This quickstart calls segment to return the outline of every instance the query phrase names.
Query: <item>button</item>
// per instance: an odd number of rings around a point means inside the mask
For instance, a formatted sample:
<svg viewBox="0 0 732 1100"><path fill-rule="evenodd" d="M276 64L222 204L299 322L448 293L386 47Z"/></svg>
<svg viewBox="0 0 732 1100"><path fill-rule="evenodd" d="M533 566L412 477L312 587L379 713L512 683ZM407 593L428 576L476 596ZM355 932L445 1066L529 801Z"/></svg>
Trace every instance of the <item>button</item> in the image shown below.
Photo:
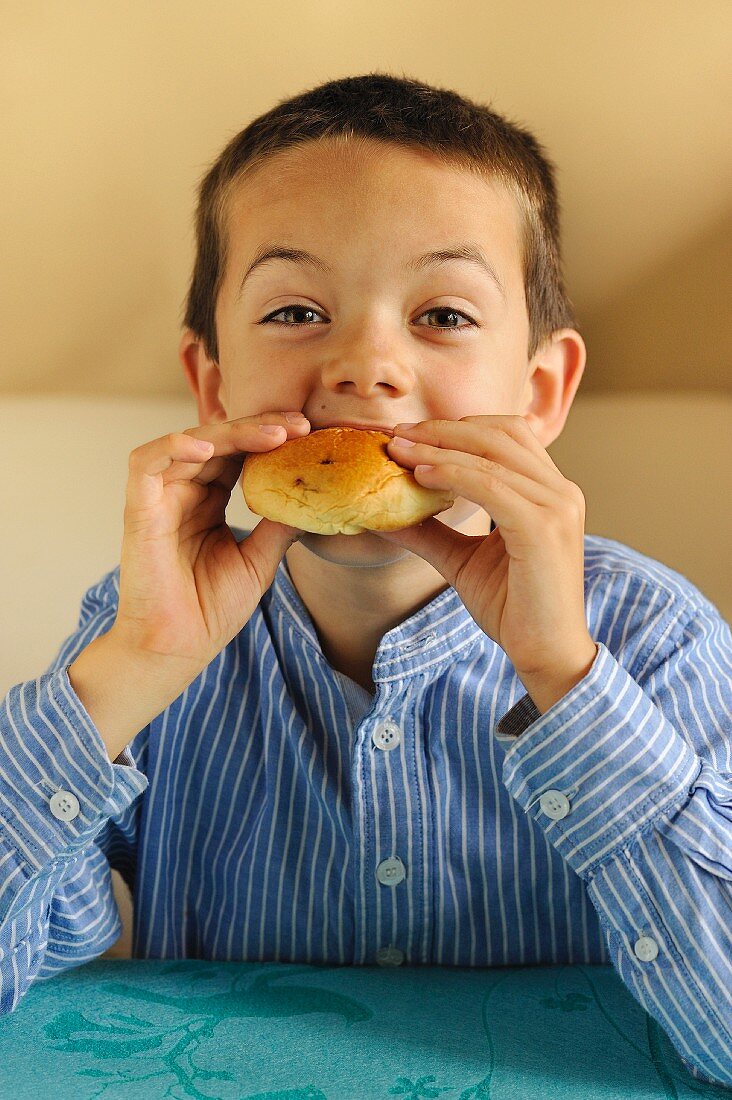
<svg viewBox="0 0 732 1100"><path fill-rule="evenodd" d="M388 751L398 747L402 740L401 731L398 725L390 719L387 719L382 722L379 722L372 733L372 741L375 746L382 750Z"/></svg>
<svg viewBox="0 0 732 1100"><path fill-rule="evenodd" d="M74 819L79 815L80 809L80 805L76 796L69 791L59 790L50 798L49 803L52 814L59 820L70 821Z"/></svg>
<svg viewBox="0 0 732 1100"><path fill-rule="evenodd" d="M541 810L552 820L560 820L564 818L569 814L571 806L569 801L565 795L561 792L556 790L550 790L543 793L539 800Z"/></svg>
<svg viewBox="0 0 732 1100"><path fill-rule="evenodd" d="M654 960L658 954L658 946L656 941L652 937L646 936L641 936L636 942L634 946L634 951L636 955L641 961L648 962Z"/></svg>
<svg viewBox="0 0 732 1100"><path fill-rule="evenodd" d="M404 961L405 956L403 951L396 947L391 946L379 948L376 953L376 961L379 966L386 967L395 967L401 965Z"/></svg>
<svg viewBox="0 0 732 1100"><path fill-rule="evenodd" d="M406 877L406 871L403 863L399 857L392 857L381 862L376 869L376 875L379 882L384 885L390 886L394 886L403 881Z"/></svg>

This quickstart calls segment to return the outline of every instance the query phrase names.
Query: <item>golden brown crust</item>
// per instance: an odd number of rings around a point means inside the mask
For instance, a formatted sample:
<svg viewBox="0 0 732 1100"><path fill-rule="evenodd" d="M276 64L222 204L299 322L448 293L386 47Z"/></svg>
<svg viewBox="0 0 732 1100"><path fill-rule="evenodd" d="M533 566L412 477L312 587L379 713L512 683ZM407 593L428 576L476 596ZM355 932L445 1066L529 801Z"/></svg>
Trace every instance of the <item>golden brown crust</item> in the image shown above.
<svg viewBox="0 0 732 1100"><path fill-rule="evenodd" d="M287 441L273 451L248 455L244 463L241 481L247 506L256 514L311 532L323 534L355 534L365 530L394 530L413 525L450 507L454 499L448 491L430 489L420 485L411 472L392 460L387 451L389 436L382 432L344 427L334 427L312 431L304 437Z"/></svg>

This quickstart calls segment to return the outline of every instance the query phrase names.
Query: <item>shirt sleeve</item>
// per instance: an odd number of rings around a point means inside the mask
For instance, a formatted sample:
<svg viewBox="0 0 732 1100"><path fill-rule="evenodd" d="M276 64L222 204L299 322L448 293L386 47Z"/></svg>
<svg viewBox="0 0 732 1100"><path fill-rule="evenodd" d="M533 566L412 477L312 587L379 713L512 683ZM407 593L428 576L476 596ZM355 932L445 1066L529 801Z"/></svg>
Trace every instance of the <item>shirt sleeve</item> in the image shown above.
<svg viewBox="0 0 732 1100"><path fill-rule="evenodd" d="M115 834L134 844L134 802L149 784L146 776L137 767L133 742L114 763L110 761L103 740L70 684L67 667L94 638L108 631L115 619L118 594L117 572L109 575L83 598L78 628L65 642L49 669L39 678L13 686L0 706L0 989L0 1014L11 1013L34 980L42 980L100 955L120 937L121 923L113 893L109 861L99 843L99 833L109 824L115 825Z"/></svg>
<svg viewBox="0 0 732 1100"><path fill-rule="evenodd" d="M498 740L509 745L502 767L506 788L585 883L598 915L615 969L634 997L666 1032L689 1072L699 1079L732 1087L732 644L731 631L712 604L698 592L699 600L653 643L629 632L623 652L615 655L601 642L590 672L564 697L541 716L527 695L498 723Z"/></svg>

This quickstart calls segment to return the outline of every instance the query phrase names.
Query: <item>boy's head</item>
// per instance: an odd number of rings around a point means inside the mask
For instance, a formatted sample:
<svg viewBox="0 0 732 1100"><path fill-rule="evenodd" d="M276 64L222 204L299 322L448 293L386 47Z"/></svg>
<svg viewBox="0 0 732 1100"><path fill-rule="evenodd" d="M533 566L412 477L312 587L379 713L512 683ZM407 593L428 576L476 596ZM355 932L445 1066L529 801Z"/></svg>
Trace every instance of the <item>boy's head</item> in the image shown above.
<svg viewBox="0 0 732 1100"><path fill-rule="evenodd" d="M344 420L390 427L399 422L498 413L524 414L544 446L560 433L584 367L584 349L561 276L558 205L552 167L534 137L479 104L413 80L377 74L334 81L283 102L251 123L230 142L201 182L197 221L197 255L186 306L180 353L203 423L274 409L301 409L316 427ZM449 251L472 256L472 260L431 255ZM279 256L262 259L273 248Z"/></svg>
<svg viewBox="0 0 732 1100"><path fill-rule="evenodd" d="M504 184L517 202L521 220L521 259L529 326L528 359L553 331L577 325L562 279L558 197L552 164L533 135L485 107L451 91L432 87L419 81L380 74L334 80L281 103L253 121L230 141L201 182L196 220L196 258L185 309L184 324L201 338L209 358L218 361L215 307L227 260L227 217L230 199L238 183L272 155L304 143L330 137L351 139L366 138L411 149L423 149L453 167L459 167Z"/></svg>

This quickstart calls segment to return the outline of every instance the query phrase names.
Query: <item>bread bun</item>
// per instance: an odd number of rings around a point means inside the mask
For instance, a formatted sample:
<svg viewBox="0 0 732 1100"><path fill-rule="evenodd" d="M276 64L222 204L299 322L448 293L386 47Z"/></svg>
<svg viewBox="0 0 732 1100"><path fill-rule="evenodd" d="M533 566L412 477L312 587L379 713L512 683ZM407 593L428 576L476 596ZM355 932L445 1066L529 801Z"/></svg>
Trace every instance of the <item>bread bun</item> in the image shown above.
<svg viewBox="0 0 732 1100"><path fill-rule="evenodd" d="M389 436L384 432L343 427L332 427L312 431L306 436L287 441L272 451L247 455L240 478L245 500L250 510L261 516L317 534L357 534L366 530L389 531L411 526L450 507L455 500L448 491L431 489L420 485L411 472L391 459L387 450Z"/></svg>

